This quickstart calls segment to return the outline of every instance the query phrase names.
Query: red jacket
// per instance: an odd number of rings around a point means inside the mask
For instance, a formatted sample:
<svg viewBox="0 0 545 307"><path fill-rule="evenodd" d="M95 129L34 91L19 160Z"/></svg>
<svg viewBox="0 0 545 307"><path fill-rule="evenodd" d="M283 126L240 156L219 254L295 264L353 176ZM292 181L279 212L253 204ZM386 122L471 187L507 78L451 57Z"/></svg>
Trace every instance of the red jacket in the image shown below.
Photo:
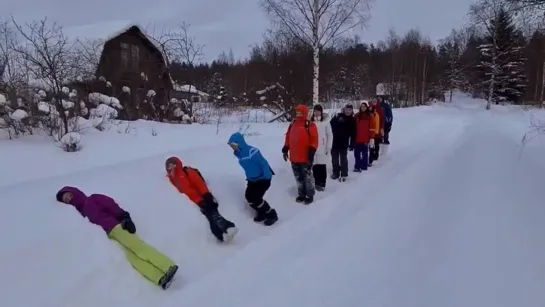
<svg viewBox="0 0 545 307"><path fill-rule="evenodd" d="M289 147L289 159L291 163L308 163L308 157L309 149L313 148L315 152L318 148L318 131L315 123L311 121L308 121L308 127L305 126L307 119L308 108L302 104L296 107L303 115L295 119L288 129L287 133L286 133L284 146Z"/></svg>
<svg viewBox="0 0 545 307"><path fill-rule="evenodd" d="M193 168L183 166L181 161L179 158L175 157L176 168L171 173L167 174L170 181L179 192L185 194L191 201L197 205L203 201L203 196L210 192L202 176L198 170Z"/></svg>
<svg viewBox="0 0 545 307"><path fill-rule="evenodd" d="M356 121L356 135L355 142L358 144L364 143L368 143L370 139L375 136L375 118L368 112L359 112L355 115Z"/></svg>

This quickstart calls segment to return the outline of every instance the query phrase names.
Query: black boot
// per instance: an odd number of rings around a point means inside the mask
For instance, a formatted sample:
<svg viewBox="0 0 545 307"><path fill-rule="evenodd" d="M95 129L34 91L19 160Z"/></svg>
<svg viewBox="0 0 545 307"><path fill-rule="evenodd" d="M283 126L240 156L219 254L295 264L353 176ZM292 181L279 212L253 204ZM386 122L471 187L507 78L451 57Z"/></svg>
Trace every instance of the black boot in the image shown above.
<svg viewBox="0 0 545 307"><path fill-rule="evenodd" d="M250 206L256 211L256 215L254 218L254 222L266 222L264 223L267 227L275 223L278 219L277 214L275 210L271 208L267 201L263 201L259 206L251 205Z"/></svg>
<svg viewBox="0 0 545 307"><path fill-rule="evenodd" d="M163 277L159 280L158 284L161 288L165 290L169 288L178 269L178 266L176 265L172 265L167 271Z"/></svg>
<svg viewBox="0 0 545 307"><path fill-rule="evenodd" d="M235 235L238 231L234 223L226 219L219 213L217 209L211 210L201 210L208 220L210 225L210 229L212 233L219 241L224 242L230 242Z"/></svg>
<svg viewBox="0 0 545 307"><path fill-rule="evenodd" d="M305 197L303 196L300 196L296 197L295 201L298 203L303 203L305 201Z"/></svg>

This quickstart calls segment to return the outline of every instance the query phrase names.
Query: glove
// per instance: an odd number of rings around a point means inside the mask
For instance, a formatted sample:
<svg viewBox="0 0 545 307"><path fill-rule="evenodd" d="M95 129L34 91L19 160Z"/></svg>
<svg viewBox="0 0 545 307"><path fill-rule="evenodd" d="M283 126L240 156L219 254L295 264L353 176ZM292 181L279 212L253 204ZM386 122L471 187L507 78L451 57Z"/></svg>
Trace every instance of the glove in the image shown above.
<svg viewBox="0 0 545 307"><path fill-rule="evenodd" d="M283 157L284 161L288 162L286 161L288 161L288 156L289 148L286 146L285 145L282 149Z"/></svg>
<svg viewBox="0 0 545 307"><path fill-rule="evenodd" d="M315 148L311 147L308 150L308 162L311 166L313 164L315 156L316 150Z"/></svg>
<svg viewBox="0 0 545 307"><path fill-rule="evenodd" d="M369 141L369 147L374 147L375 145L375 141L372 137Z"/></svg>
<svg viewBox="0 0 545 307"><path fill-rule="evenodd" d="M217 202L213 195L209 192L203 195L203 201L204 201L211 204L213 203L217 203Z"/></svg>
<svg viewBox="0 0 545 307"><path fill-rule="evenodd" d="M132 234L133 234L136 232L136 228L134 223L131 218L129 213L127 212L126 211L123 215L123 218L120 223L122 228L128 232Z"/></svg>

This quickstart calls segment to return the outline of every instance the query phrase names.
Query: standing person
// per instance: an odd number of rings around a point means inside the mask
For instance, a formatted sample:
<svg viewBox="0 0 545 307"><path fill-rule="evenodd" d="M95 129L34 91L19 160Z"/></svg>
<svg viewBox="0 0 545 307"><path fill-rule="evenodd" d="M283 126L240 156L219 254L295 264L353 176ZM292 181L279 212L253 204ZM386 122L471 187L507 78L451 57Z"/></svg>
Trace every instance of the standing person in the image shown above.
<svg viewBox="0 0 545 307"><path fill-rule="evenodd" d="M314 182L312 172L312 166L314 162L315 154L318 148L318 132L315 123L307 120L308 108L304 105L299 105L295 108L296 116L294 120L288 128L285 138L285 142L282 151L284 160L288 162L288 155L297 184L298 194L296 198L296 202L308 205L313 202L315 193Z"/></svg>
<svg viewBox="0 0 545 307"><path fill-rule="evenodd" d="M82 191L75 187L65 186L57 192L56 197L57 201L73 206L83 217L87 217L90 223L100 226L106 233L109 239L117 242L124 252L131 265L143 276L157 285L166 290L170 285L179 267L170 259L140 239L136 232L136 227L129 213L121 208L114 199L102 194L93 194L88 197Z"/></svg>
<svg viewBox="0 0 545 307"><path fill-rule="evenodd" d="M187 166L183 166L182 161L177 157L170 157L165 161L165 166L169 180L180 193L187 195L188 198L199 207L202 214L207 218L212 233L220 242L230 242L238 231L234 223L226 219L219 213L218 209L219 205L217 201L209 190L205 181L198 169Z"/></svg>
<svg viewBox="0 0 545 307"><path fill-rule="evenodd" d="M384 128L384 134L382 138L382 142L381 151L380 155L385 156L387 155L388 149L390 144L389 137L390 132L392 127L393 119L393 114L391 106L381 97L381 101L380 104L382 108L384 111L384 121L385 119Z"/></svg>
<svg viewBox="0 0 545 307"><path fill-rule="evenodd" d="M377 133L376 118L371 113L367 102L365 101L360 103L359 112L355 115L356 123L356 134L354 148L354 153L355 161L354 172L361 172L368 169L369 157L368 158L369 148L374 146L374 137Z"/></svg>
<svg viewBox="0 0 545 307"><path fill-rule="evenodd" d="M348 150L352 151L354 145L356 129L356 124L354 116L353 107L350 103L343 108L341 113L336 114L330 122L332 130L333 138L331 150L332 163L333 173L331 178L335 180L338 179L343 183L348 175L348 159L347 161Z"/></svg>
<svg viewBox="0 0 545 307"><path fill-rule="evenodd" d="M329 159L333 138L331 126L328 119L328 114L323 112L323 107L319 104L314 106L311 120L316 124L318 132L319 143L312 170L315 184L315 189L318 191L324 191L326 186L327 176L327 163Z"/></svg>
<svg viewBox="0 0 545 307"><path fill-rule="evenodd" d="M238 159L239 164L243 169L246 175L247 185L245 193L245 197L251 208L256 211L255 222L263 222L265 226L272 226L278 219L276 210L271 207L267 201L262 198L270 187L272 178L274 173L268 162L258 149L247 144L242 134L237 132L231 135L228 144L232 147L234 154Z"/></svg>
<svg viewBox="0 0 545 307"><path fill-rule="evenodd" d="M378 102L378 98L376 96L371 99L370 104L370 108L371 112L378 122L379 132L375 135L374 139L374 143L370 150L369 163L370 167L374 161L378 160L380 151L380 144L382 141L382 137L384 134L384 111Z"/></svg>

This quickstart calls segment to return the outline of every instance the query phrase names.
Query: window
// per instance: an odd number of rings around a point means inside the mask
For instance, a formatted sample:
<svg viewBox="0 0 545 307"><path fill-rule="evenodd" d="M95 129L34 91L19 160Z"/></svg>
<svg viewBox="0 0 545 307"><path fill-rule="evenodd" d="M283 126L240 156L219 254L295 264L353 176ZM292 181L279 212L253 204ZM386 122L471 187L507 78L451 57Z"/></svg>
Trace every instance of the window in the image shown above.
<svg viewBox="0 0 545 307"><path fill-rule="evenodd" d="M136 71L140 70L139 69L140 60L139 47L136 45L131 45L131 68Z"/></svg>
<svg viewBox="0 0 545 307"><path fill-rule="evenodd" d="M123 68L127 69L129 66L129 45L125 43L121 43L121 49L120 53L121 57L121 64Z"/></svg>
<svg viewBox="0 0 545 307"><path fill-rule="evenodd" d="M191 97L191 101L194 103L200 103L201 101L201 97L197 95L198 96L193 96Z"/></svg>

